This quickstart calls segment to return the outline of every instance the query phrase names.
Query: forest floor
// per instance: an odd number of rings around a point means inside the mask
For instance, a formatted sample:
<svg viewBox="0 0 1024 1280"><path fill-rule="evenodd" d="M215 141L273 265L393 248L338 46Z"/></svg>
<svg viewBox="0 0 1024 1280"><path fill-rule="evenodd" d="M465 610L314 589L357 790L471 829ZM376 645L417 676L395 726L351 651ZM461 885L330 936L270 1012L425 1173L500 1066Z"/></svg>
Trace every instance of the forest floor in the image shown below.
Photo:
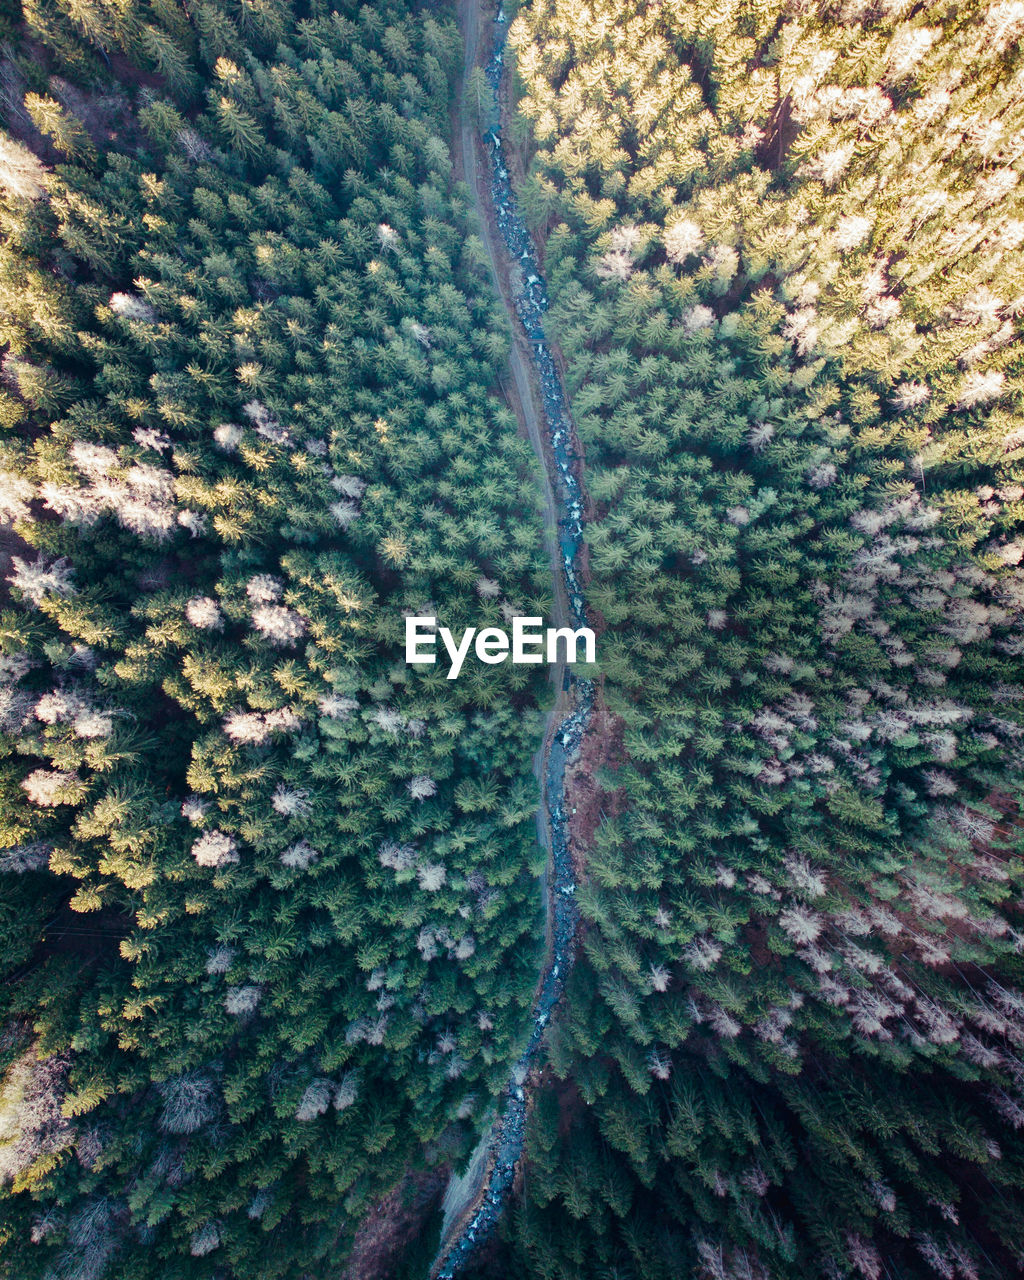
<svg viewBox="0 0 1024 1280"><path fill-rule="evenodd" d="M624 723L606 705L599 682L591 716L578 758L567 767L565 785L566 806L569 814L570 843L577 882L584 880L587 873L580 852L592 846L595 832L602 819L615 817L622 812L626 802L624 790L607 791L603 788L597 774L602 769L615 770L627 761L623 741Z"/></svg>
<svg viewBox="0 0 1024 1280"><path fill-rule="evenodd" d="M343 1280L381 1280L392 1273L396 1263L407 1248L419 1238L440 1196L448 1170L447 1165L436 1168L407 1173L396 1185L370 1212L360 1225L343 1274Z"/></svg>

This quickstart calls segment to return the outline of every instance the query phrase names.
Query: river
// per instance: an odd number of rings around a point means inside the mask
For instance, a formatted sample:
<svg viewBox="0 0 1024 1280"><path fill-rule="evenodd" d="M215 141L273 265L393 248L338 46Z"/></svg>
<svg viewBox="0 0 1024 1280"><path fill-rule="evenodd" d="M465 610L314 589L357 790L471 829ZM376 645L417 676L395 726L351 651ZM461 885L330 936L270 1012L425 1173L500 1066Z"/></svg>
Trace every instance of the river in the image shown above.
<svg viewBox="0 0 1024 1280"><path fill-rule="evenodd" d="M552 549L555 596L574 627L586 626L586 607L580 569L585 503L578 473L579 459L566 393L543 326L549 297L536 252L513 193L500 120L500 97L508 26L501 8L493 25L493 45L485 70L491 97L484 113L482 141L487 160L486 174L477 174L476 157L481 135L463 124L466 178L478 202L487 201L480 211L496 277L511 276L521 287L500 290L514 331L513 374L515 357L528 362L531 388L522 394L522 368L517 378L525 418L534 417L541 430L528 432L547 472L546 495L553 509L557 543ZM578 752L594 700L594 683L565 667L555 708L561 719L547 735L538 759L544 819L539 828L549 843L550 861L544 891L549 948L532 1013L530 1037L511 1071L498 1118L483 1138L472 1166L481 1178L458 1222L442 1235L442 1248L431 1272L437 1280L454 1280L497 1223L513 1185L524 1145L530 1071L538 1064L544 1035L572 965L578 919L565 792L565 769ZM480 0L468 0L462 9L468 70L476 60ZM496 227L501 242L496 244L492 227Z"/></svg>

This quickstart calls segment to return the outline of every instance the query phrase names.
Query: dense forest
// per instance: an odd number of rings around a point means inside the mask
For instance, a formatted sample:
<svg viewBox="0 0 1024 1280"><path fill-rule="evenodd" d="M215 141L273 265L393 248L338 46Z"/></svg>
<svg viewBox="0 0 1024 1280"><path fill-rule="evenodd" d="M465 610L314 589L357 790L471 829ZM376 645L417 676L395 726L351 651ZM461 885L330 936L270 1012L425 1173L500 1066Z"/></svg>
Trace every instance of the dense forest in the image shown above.
<svg viewBox="0 0 1024 1280"><path fill-rule="evenodd" d="M426 1279L438 1241L437 1193L484 1132L526 1037L544 946L534 761L552 696L541 668L467 663L458 680L402 660L404 616L435 612L454 630L552 612L539 465L505 393L510 331L460 173L453 119L465 46L451 6L388 0L21 0L0 13L0 1268L18 1280ZM601 816L580 846L578 955L530 1089L525 1160L499 1236L469 1266L475 1280L1001 1280L1024 1271L1024 429L1020 319L1024 312L1024 6L1016 1L528 0L510 6L503 89L512 181L540 253L584 468L587 600L598 639L598 709L574 784ZM362 1243L383 1202L413 1223L368 1254Z"/></svg>
<svg viewBox="0 0 1024 1280"><path fill-rule="evenodd" d="M589 601L607 628L600 645L604 696L618 733L601 776L605 816L586 855L583 953L550 1044L550 1080L534 1111L523 1200L507 1235L503 1268L510 1276L743 1278L1006 1277L1024 1270L1024 1100L1021 863L1024 445L1020 343L1024 7L1014 4L604 3L533 0L512 23L522 201L542 242L592 500Z"/></svg>
<svg viewBox="0 0 1024 1280"><path fill-rule="evenodd" d="M0 1136L0 1271L17 1278L323 1276L343 1261L367 1209L407 1171L441 1169L464 1156L522 1038L540 951L536 787L530 768L547 695L537 667L467 668L458 681L402 661L403 615L435 609L453 626L548 612L551 573L542 547L536 462L498 388L509 339L450 162L449 100L462 46L452 16L403 3L291 5L284 0L27 0L0 30L2 545L7 575L2 622L3 844Z"/></svg>

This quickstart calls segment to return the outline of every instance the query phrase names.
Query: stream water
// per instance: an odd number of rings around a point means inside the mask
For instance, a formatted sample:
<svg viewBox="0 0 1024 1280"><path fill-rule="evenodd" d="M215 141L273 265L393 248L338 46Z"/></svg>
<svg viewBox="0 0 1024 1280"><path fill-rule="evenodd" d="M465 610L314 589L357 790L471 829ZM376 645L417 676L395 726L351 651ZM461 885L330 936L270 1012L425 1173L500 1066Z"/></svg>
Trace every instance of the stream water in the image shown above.
<svg viewBox="0 0 1024 1280"><path fill-rule="evenodd" d="M574 940L578 916L565 801L565 771L578 751L594 700L594 684L588 679L575 677L567 666L565 679L573 708L554 731L543 771L542 803L546 806L551 840L551 865L548 896L551 951L534 1008L530 1038L512 1069L501 1115L491 1134L487 1169L474 1213L442 1255L434 1273L438 1280L454 1280L501 1215L524 1145L527 1101L524 1085L539 1056L543 1036L573 960ZM543 329L549 299L537 256L513 193L500 127L499 92L503 74L507 24L501 8L494 24L495 44L486 72L491 94L483 137L489 161L488 184L493 215L515 275L521 275L521 289L516 289L515 310L531 347L531 358L542 393L552 479L558 511L558 541L573 626L586 626L585 601L579 574L579 558L583 537L583 495L574 467L577 461L566 394Z"/></svg>

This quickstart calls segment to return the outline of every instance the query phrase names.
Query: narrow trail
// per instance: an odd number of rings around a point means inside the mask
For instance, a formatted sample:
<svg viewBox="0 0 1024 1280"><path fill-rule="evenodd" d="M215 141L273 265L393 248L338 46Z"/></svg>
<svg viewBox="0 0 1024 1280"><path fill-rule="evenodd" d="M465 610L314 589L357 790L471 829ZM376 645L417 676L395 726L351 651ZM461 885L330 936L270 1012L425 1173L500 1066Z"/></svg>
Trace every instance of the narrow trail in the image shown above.
<svg viewBox="0 0 1024 1280"><path fill-rule="evenodd" d="M512 336L509 396L542 466L546 545L551 561L553 584L553 620L556 626L584 627L587 620L579 563L583 540L584 497L578 474L578 455L566 394L543 327L549 299L535 250L512 191L501 131L500 95L507 24L501 7L492 23L481 20L485 0L459 0L459 18L466 50L457 124L463 174L478 216L494 282L507 312ZM434 1280L453 1280L498 1221L515 1179L524 1144L530 1072L539 1059L542 1039L573 962L578 914L565 799L565 769L577 754L594 702L594 682L578 678L562 663L552 669L557 693L533 767L542 791L537 834L550 856L543 884L547 949L532 1011L530 1037L512 1069L499 1114L481 1140L462 1178L453 1178L447 1192L440 1250L430 1272ZM479 119L466 98L471 71L484 66L490 98Z"/></svg>

